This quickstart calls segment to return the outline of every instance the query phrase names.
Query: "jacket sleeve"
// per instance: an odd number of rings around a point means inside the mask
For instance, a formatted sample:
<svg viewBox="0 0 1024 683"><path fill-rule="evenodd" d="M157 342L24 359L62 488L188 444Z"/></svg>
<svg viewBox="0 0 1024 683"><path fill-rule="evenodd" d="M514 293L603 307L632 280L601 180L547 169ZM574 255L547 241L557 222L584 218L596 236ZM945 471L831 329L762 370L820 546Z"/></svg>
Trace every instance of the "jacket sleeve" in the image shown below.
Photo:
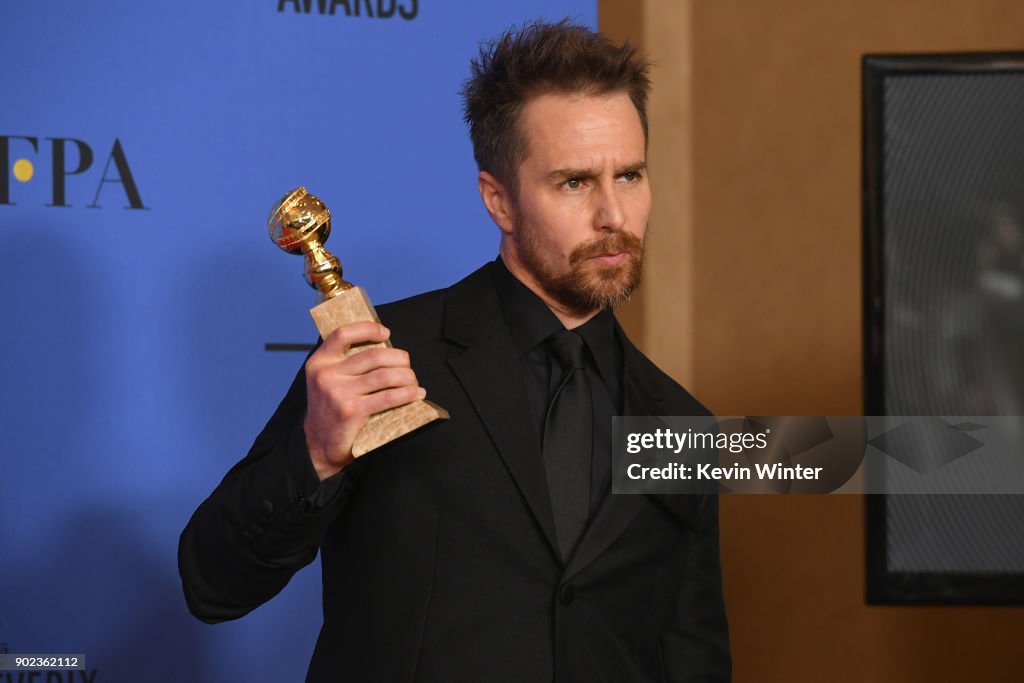
<svg viewBox="0 0 1024 683"><path fill-rule="evenodd" d="M320 482L309 457L303 427L306 402L305 371L301 368L285 397L245 458L233 467L209 497L197 509L180 537L178 559L185 598L191 612L204 622L213 623L241 617L280 592L295 572L315 560L322 534L340 512L353 487L346 470Z"/></svg>
<svg viewBox="0 0 1024 683"><path fill-rule="evenodd" d="M718 495L703 495L701 503L701 529L687 561L686 576L676 600L671 625L660 641L664 680L673 683L722 683L731 681L731 661L728 630L722 587L719 550Z"/></svg>

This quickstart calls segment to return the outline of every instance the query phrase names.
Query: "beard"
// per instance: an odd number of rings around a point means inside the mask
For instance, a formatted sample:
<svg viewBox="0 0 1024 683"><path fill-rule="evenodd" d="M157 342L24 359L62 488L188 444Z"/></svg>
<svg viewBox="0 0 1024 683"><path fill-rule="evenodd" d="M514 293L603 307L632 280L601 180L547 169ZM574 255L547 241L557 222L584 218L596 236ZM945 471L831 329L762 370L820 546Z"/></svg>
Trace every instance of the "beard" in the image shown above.
<svg viewBox="0 0 1024 683"><path fill-rule="evenodd" d="M581 315L606 308L613 308L626 301L643 278L643 241L631 233L620 231L610 232L577 245L569 255L568 270L560 270L560 265L548 256L536 233L522 221L518 221L515 237L519 259L545 293L571 313ZM628 256L622 263L606 264L589 260L593 257L624 252Z"/></svg>

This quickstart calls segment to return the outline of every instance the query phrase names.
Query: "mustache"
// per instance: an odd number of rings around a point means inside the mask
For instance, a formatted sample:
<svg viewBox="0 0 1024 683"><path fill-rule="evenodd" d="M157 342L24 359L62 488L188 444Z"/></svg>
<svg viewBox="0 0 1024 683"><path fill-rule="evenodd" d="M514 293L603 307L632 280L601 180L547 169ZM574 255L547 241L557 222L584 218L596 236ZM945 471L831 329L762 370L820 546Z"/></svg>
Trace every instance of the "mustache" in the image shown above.
<svg viewBox="0 0 1024 683"><path fill-rule="evenodd" d="M638 257L642 251L643 244L641 239L631 233L619 231L581 243L575 247L569 256L569 265L575 265L584 260L598 256L625 252L634 257Z"/></svg>

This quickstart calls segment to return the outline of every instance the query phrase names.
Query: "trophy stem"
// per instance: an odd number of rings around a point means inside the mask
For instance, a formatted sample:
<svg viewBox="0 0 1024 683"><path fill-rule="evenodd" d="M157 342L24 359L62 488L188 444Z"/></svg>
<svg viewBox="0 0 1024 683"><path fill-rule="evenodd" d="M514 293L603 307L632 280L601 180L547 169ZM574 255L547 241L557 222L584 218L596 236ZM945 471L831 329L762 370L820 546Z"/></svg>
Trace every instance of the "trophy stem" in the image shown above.
<svg viewBox="0 0 1024 683"><path fill-rule="evenodd" d="M309 284L320 292L323 300L329 300L354 286L342 278L342 267L339 260L318 241L311 240L303 245L306 266L305 279Z"/></svg>

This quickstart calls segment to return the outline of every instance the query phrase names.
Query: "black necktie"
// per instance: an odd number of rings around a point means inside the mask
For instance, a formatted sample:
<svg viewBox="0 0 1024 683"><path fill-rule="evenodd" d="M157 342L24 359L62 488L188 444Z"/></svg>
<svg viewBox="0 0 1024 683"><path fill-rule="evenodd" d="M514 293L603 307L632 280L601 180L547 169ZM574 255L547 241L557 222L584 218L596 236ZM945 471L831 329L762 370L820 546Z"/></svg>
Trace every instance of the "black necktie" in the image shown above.
<svg viewBox="0 0 1024 683"><path fill-rule="evenodd" d="M558 367L552 367L552 376L560 374L559 385L548 406L543 433L543 455L559 547L563 560L568 558L588 518L591 480L592 421L592 403L589 383L583 363L583 339L576 333L563 329L550 337L548 343Z"/></svg>

